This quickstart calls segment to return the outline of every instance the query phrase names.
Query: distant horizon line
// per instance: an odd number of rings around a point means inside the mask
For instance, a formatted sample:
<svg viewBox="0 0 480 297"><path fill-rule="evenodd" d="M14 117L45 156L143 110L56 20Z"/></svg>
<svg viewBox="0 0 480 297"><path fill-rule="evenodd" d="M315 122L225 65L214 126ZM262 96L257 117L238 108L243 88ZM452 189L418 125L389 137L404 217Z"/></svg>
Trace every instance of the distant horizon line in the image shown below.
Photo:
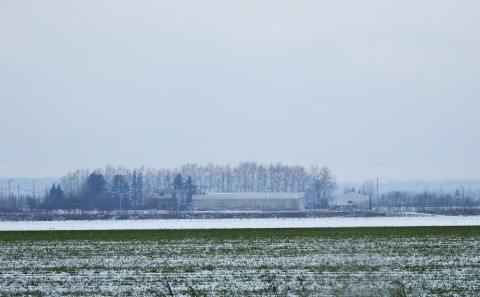
<svg viewBox="0 0 480 297"><path fill-rule="evenodd" d="M433 179L412 178L406 179L386 179L378 178L379 182L387 183L406 182L433 183L446 183L450 182L454 183L463 182L480 183L480 178L455 178ZM15 182L15 179L26 179L30 180L41 179L60 179L64 176L34 176L36 177L28 176L14 176L12 177L0 177L0 180L5 181L11 180ZM345 180L336 180L336 184L345 184L362 183L369 180L377 181L377 178L373 179L365 178L367 179Z"/></svg>

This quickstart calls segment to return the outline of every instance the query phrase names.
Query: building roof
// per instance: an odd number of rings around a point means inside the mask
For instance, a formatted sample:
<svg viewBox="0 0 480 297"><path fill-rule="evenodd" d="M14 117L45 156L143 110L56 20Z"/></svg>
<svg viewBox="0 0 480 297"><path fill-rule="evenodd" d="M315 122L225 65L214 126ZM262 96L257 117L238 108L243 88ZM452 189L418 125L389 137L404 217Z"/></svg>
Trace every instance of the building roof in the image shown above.
<svg viewBox="0 0 480 297"><path fill-rule="evenodd" d="M217 200L224 199L242 199L246 200L251 199L281 199L299 199L303 198L304 194L302 193L267 193L212 193L201 195L193 195L193 200L212 200L219 199Z"/></svg>
<svg viewBox="0 0 480 297"><path fill-rule="evenodd" d="M154 189L154 193L180 193L187 192L187 190L183 189L156 189L155 191Z"/></svg>
<svg viewBox="0 0 480 297"><path fill-rule="evenodd" d="M355 192L350 192L337 196L337 200L339 198L358 199L363 199L361 200L367 199L368 201L369 197L368 196Z"/></svg>

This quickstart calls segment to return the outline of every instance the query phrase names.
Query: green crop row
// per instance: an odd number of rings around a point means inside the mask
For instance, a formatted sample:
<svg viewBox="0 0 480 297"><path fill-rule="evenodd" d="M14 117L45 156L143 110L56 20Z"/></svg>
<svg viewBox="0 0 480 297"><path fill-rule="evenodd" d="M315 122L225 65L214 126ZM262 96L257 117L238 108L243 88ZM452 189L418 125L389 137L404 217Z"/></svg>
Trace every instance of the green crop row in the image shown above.
<svg viewBox="0 0 480 297"><path fill-rule="evenodd" d="M337 228L301 228L279 229L235 229L181 230L117 230L73 231L0 231L0 241L23 240L104 240L108 241L123 240L149 240L166 239L175 240L208 238L213 239L248 239L260 237L263 238L282 238L286 240L291 238L304 237L312 238L319 237L330 237L334 238L343 237L392 237L396 238L430 236L437 236L476 237L480 236L480 227L474 226L456 226L446 227L435 226L431 227L359 227Z"/></svg>

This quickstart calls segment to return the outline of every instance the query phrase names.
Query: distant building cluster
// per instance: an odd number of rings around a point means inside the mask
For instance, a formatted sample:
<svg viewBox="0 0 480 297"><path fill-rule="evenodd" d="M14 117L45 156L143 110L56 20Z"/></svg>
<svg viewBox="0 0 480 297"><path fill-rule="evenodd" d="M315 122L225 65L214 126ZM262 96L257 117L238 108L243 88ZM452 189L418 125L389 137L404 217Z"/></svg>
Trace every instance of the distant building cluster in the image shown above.
<svg viewBox="0 0 480 297"><path fill-rule="evenodd" d="M182 189L160 189L155 191L155 197L149 200L149 207L165 210L178 211L188 210L197 211L300 211L313 207L305 204L305 193L273 193L269 192L261 193L219 193L195 194L190 198L187 191ZM336 197L330 206L334 206L356 209L367 209L369 206L369 197L355 192L351 192Z"/></svg>

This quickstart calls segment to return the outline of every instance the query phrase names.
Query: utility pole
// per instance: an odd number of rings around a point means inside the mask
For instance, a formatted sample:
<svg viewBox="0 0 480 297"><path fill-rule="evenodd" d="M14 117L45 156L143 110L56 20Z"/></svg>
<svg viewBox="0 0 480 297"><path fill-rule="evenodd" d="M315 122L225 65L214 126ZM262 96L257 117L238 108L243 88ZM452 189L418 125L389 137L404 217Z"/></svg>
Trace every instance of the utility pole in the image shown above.
<svg viewBox="0 0 480 297"><path fill-rule="evenodd" d="M12 180L8 180L8 185L9 195L8 198L10 202L11 196L11 189L10 184Z"/></svg>
<svg viewBox="0 0 480 297"><path fill-rule="evenodd" d="M372 210L372 196L374 196L370 193L368 193L368 198L369 210ZM363 192L365 193L361 193L366 195L367 194L366 192L368 191Z"/></svg>
<svg viewBox="0 0 480 297"><path fill-rule="evenodd" d="M266 197L266 189L265 189L264 204L264 210L263 208L264 212L265 218L267 217L266 210L266 200L267 202Z"/></svg>
<svg viewBox="0 0 480 297"><path fill-rule="evenodd" d="M8 201L8 207L10 208L12 206L11 195L11 180L12 182L11 178L9 181L8 179L8 188L9 192Z"/></svg>
<svg viewBox="0 0 480 297"><path fill-rule="evenodd" d="M116 195L118 196L119 202L119 209L121 212L121 206L122 194L120 194L119 189L119 185L117 182L116 187Z"/></svg>
<svg viewBox="0 0 480 297"><path fill-rule="evenodd" d="M179 197L176 197L177 201L177 218L180 219L179 211L180 199Z"/></svg>
<svg viewBox="0 0 480 297"><path fill-rule="evenodd" d="M378 178L377 176L377 189L376 193L377 199L377 211L378 209L378 203L379 199L378 201L379 194L378 189L379 191Z"/></svg>

